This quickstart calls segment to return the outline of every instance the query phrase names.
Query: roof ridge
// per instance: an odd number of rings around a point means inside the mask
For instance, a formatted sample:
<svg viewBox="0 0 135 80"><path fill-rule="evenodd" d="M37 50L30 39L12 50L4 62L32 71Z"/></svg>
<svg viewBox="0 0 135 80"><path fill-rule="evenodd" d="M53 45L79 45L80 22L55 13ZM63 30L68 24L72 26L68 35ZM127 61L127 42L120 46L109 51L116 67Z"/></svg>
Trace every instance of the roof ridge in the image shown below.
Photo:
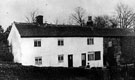
<svg viewBox="0 0 135 80"><path fill-rule="evenodd" d="M34 23L30 23L18 22L14 22L15 24L26 25L37 25Z"/></svg>

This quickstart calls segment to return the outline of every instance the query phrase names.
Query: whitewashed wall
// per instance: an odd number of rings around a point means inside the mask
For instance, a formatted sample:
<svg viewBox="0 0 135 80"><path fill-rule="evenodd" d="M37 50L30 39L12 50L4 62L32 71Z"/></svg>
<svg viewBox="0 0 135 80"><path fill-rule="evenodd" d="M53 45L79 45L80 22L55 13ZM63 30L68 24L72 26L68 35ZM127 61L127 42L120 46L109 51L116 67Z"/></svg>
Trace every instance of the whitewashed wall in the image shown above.
<svg viewBox="0 0 135 80"><path fill-rule="evenodd" d="M42 66L61 66L68 67L68 54L73 54L73 65L74 67L78 67L81 66L81 55L82 53L86 53L86 58L87 62L89 62L92 68L93 66L98 67L103 67L103 39L102 37L98 37L94 38L94 45L87 45L87 38L83 37L67 37L63 38L49 37L47 38L22 38L21 41L22 60L22 64L25 65L35 65L35 57L40 56L42 56L42 60L43 64ZM88 52L90 52L91 51L101 51L101 60L95 61L88 61L88 57L87 56ZM34 47L34 40L37 39L41 39L41 47ZM63 54L64 56L64 61L63 63L59 63L58 60L58 54ZM64 39L64 46L58 46L58 39Z"/></svg>
<svg viewBox="0 0 135 80"><path fill-rule="evenodd" d="M21 42L21 38L19 33L14 24L13 23L11 30L11 31L8 38L9 44L9 46L12 46L12 51L14 58L14 62L22 63L21 62L21 44L20 46Z"/></svg>

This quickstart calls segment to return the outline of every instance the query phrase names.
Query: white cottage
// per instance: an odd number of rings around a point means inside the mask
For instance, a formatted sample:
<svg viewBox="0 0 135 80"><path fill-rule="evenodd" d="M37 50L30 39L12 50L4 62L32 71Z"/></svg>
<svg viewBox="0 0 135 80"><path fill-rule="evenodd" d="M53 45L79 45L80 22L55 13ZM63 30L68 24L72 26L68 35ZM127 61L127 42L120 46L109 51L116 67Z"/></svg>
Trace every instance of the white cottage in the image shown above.
<svg viewBox="0 0 135 80"><path fill-rule="evenodd" d="M18 23L14 22L12 26L11 31L8 38L9 42L9 44L12 48L12 53L14 57L14 62L20 63L23 65L27 65L27 66L31 65L43 67L42 66L67 67L76 67L85 66L89 63L91 67L103 67L103 37L101 36L100 35L99 31L97 32L92 29L88 27L71 26L65 25L52 25L42 24L42 21L40 20L39 19L39 24L25 23Z"/></svg>

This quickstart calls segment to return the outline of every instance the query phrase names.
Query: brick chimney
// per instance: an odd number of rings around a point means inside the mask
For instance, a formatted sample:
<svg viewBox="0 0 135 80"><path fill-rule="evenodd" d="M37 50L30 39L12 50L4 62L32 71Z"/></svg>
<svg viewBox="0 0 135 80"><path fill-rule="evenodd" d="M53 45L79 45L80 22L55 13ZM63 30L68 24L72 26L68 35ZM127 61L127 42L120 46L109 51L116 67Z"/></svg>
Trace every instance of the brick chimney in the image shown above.
<svg viewBox="0 0 135 80"><path fill-rule="evenodd" d="M93 25L92 16L88 16L87 26L91 26L92 28Z"/></svg>
<svg viewBox="0 0 135 80"><path fill-rule="evenodd" d="M42 15L38 15L36 18L36 23L40 25L44 24L43 23L43 16Z"/></svg>

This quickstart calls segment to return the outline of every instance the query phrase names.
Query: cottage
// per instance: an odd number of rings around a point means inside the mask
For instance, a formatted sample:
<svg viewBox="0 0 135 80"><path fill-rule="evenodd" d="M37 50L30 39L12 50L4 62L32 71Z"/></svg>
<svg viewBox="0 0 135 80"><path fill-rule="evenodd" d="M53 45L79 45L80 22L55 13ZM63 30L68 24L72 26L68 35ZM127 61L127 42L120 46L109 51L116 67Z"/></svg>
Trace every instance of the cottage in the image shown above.
<svg viewBox="0 0 135 80"><path fill-rule="evenodd" d="M13 23L11 31L8 38L9 44L11 46L12 50L11 50L14 57L14 62L20 63L23 65L30 66L28 65L41 66L39 67L45 66L64 67L75 67L86 66L89 62L90 67L103 67L103 60L104 46L103 39L104 37L113 36L121 36L125 34L123 33L115 33L118 32L116 29L94 29L87 26L85 27L66 25L57 25L43 24L42 16L38 16L37 19L37 23L19 23L15 22Z"/></svg>

